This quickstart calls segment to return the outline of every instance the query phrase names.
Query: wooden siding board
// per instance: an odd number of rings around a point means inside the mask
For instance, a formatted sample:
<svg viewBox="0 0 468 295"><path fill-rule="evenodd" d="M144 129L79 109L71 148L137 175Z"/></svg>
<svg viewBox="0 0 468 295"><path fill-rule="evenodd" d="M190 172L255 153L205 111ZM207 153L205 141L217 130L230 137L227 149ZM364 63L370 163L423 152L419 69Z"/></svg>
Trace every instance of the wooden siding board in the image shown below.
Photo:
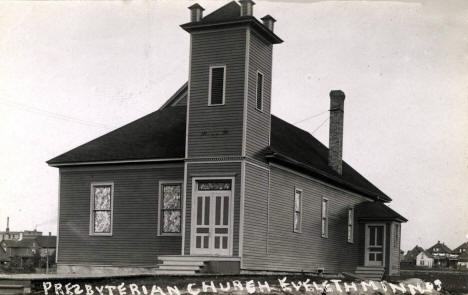
<svg viewBox="0 0 468 295"><path fill-rule="evenodd" d="M158 255L179 254L181 250L181 236L157 236L157 231L159 180L183 180L183 164L177 166L160 168L155 167L136 169L120 169L114 166L114 170L99 170L75 171L69 168L61 172L59 226L59 241L58 264L114 265L143 266L154 266ZM113 236L89 236L90 212L90 186L92 182L101 182L111 180L114 184L113 231Z"/></svg>
<svg viewBox="0 0 468 295"><path fill-rule="evenodd" d="M273 45L265 42L258 35L251 31L250 43L248 95L247 112L247 123L246 152L247 156L254 158L261 161L265 161L262 153L269 144L270 138L270 126L271 94L272 72L272 57ZM259 111L256 107L256 102L257 72L259 71L264 75L263 102L263 110Z"/></svg>
<svg viewBox="0 0 468 295"><path fill-rule="evenodd" d="M187 163L187 182L185 186L186 188L186 208L185 231L185 236L184 255L190 255L191 237L191 220L192 198L192 183L193 177L203 177L203 175L211 177L216 177L217 173L221 177L225 177L229 172L235 177L234 196L234 213L233 236L233 256L239 256L239 233L240 211L241 172L241 163L240 162L223 162L201 163L191 162Z"/></svg>
<svg viewBox="0 0 468 295"><path fill-rule="evenodd" d="M267 239L268 217L268 183L269 171L255 166L247 162L245 172L245 183L244 212L244 226L243 249L243 261L244 265L249 265L254 264L257 260L261 259L267 255Z"/></svg>
<svg viewBox="0 0 468 295"><path fill-rule="evenodd" d="M343 192L297 175L277 167L271 166L271 176L269 216L268 255L263 257L259 252L251 259L244 259L244 269L299 271L316 271L317 267L324 267L326 272L354 271L360 260L360 243L347 243L347 209L365 200L365 198ZM303 190L303 205L302 233L293 233L293 204L295 187ZM321 198L326 196L329 200L329 238L321 238ZM355 225L355 240L359 242L359 230Z"/></svg>
<svg viewBox="0 0 468 295"><path fill-rule="evenodd" d="M245 34L246 28L239 28L234 30L209 32L196 34L192 34L192 55L190 79L189 129L188 136L188 157L200 157L217 155L230 156L237 156L241 155L243 133L242 128L244 88L245 47ZM226 81L225 104L220 106L208 106L209 68L213 65L226 65Z"/></svg>

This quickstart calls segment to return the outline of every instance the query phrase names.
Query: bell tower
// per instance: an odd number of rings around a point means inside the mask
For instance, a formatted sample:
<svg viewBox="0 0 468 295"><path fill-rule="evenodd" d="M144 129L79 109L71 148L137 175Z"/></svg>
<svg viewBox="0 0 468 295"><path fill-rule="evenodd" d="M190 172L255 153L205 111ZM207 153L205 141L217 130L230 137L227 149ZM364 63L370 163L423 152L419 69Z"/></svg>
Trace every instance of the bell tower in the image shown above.
<svg viewBox="0 0 468 295"><path fill-rule="evenodd" d="M203 8L197 4L190 6L191 21L181 26L185 30L190 33L190 59L188 92L186 158L222 158L256 156L269 145L270 125L272 46L283 41L273 33L274 19L270 16L263 17L263 24L253 16L253 7L255 3L251 0L241 0L239 4L233 1L202 18Z"/></svg>

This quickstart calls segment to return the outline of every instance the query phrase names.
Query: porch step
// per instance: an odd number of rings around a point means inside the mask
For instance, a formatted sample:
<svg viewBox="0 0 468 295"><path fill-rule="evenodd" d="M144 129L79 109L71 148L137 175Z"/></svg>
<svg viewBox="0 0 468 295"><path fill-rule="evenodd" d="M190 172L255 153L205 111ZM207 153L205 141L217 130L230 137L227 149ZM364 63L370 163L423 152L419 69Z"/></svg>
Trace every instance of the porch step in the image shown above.
<svg viewBox="0 0 468 295"><path fill-rule="evenodd" d="M364 266L358 266L355 271L355 275L366 280L381 280L385 271L384 267L374 266L368 266L370 267Z"/></svg>
<svg viewBox="0 0 468 295"><path fill-rule="evenodd" d="M159 271L160 270L177 270L186 271L184 270L191 271L199 271L203 265L172 265L164 263L158 266Z"/></svg>
<svg viewBox="0 0 468 295"><path fill-rule="evenodd" d="M206 257L192 256L174 256L169 255L165 256L158 256L158 260L163 263L158 264L158 271L171 273L176 274L196 274L200 272L205 265Z"/></svg>
<svg viewBox="0 0 468 295"><path fill-rule="evenodd" d="M194 261L176 260L163 260L163 264L161 265L172 265L189 266L203 266L205 262L201 261Z"/></svg>

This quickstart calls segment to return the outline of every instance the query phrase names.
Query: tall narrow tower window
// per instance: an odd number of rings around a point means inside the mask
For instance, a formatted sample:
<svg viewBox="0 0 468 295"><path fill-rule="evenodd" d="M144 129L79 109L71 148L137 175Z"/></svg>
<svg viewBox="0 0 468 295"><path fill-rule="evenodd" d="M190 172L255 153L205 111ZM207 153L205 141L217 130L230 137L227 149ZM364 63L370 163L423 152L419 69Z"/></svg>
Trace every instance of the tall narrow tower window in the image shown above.
<svg viewBox="0 0 468 295"><path fill-rule="evenodd" d="M257 71L257 76L256 95L256 107L258 110L262 110L263 108L263 82L264 78L262 73L258 72Z"/></svg>
<svg viewBox="0 0 468 295"><path fill-rule="evenodd" d="M210 66L209 85L209 105L223 105L225 102L225 86L226 66Z"/></svg>

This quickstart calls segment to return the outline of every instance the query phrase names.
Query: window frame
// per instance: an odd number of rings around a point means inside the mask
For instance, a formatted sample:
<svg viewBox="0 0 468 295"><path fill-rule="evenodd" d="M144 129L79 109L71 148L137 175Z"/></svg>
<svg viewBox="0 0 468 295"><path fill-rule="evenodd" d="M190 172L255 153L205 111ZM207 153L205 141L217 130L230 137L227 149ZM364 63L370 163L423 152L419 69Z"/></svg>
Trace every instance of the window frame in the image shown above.
<svg viewBox="0 0 468 295"><path fill-rule="evenodd" d="M225 101L226 83L226 65L213 65L209 66L209 71L208 99L208 106L218 106L225 105ZM223 68L223 84L222 99L222 103L218 104L213 104L212 101L211 97L212 93L212 70L216 68Z"/></svg>
<svg viewBox="0 0 468 295"><path fill-rule="evenodd" d="M256 73L256 85L255 98L256 96L255 107L256 109L263 112L264 106L264 86L265 76L261 71L257 70ZM259 101L258 92L258 78L260 74L262 76L261 93L261 105L259 109L258 107L258 99Z"/></svg>
<svg viewBox="0 0 468 295"><path fill-rule="evenodd" d="M184 195L184 191L183 180L175 179L177 180L163 180L159 181L158 202L157 228L157 236L182 236L184 217L183 205ZM180 221L180 232L176 233L166 233L162 231L163 221L163 216L162 212L166 209L162 209L163 193L163 185L180 185L181 189L180 204L180 209L169 209L172 210L180 210L181 214L180 215L181 220Z"/></svg>
<svg viewBox="0 0 468 295"><path fill-rule="evenodd" d="M354 243L354 223L355 225L354 219L355 215L354 214L354 208L350 207L349 207L347 211L347 242L350 243ZM350 217L350 212L351 214L351 220Z"/></svg>
<svg viewBox="0 0 468 295"><path fill-rule="evenodd" d="M324 197L322 197L321 204L321 237L324 238L328 238L328 233L329 217L329 199ZM326 210L325 215L327 216L323 216L323 211L324 203L326 203ZM324 229L323 223L324 223L325 221L325 232Z"/></svg>
<svg viewBox="0 0 468 295"><path fill-rule="evenodd" d="M293 207L293 232L296 233L302 233L302 217L303 205L302 207L303 199L303 190L299 188L295 187L294 190L294 195L293 202L294 200ZM296 201L297 192L300 192L299 197L300 195L299 206L299 211L298 210L297 212L295 207ZM299 212L299 227L298 229L295 228L296 214L298 212Z"/></svg>
<svg viewBox="0 0 468 295"><path fill-rule="evenodd" d="M112 236L113 234L113 224L114 220L113 215L114 211L113 206L114 208L114 182L110 181L106 182L91 182L90 187L90 216L89 221L90 219L89 228L89 235L92 236ZM96 211L94 207L95 206L94 193L94 187L96 187L97 186L111 186L111 196L110 201L111 203L110 210L99 210L102 211L110 211L110 232L108 233L98 233L94 232L94 211Z"/></svg>

